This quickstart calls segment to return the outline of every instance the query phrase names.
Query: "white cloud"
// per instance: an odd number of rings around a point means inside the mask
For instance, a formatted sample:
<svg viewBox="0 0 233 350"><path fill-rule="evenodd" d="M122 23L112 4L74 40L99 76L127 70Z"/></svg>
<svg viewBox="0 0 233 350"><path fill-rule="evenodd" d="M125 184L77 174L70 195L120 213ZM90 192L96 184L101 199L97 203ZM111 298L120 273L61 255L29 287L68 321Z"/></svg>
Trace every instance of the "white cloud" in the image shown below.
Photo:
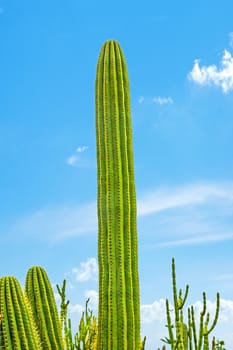
<svg viewBox="0 0 233 350"><path fill-rule="evenodd" d="M97 279L98 270L98 266L97 262L95 258L90 258L85 262L81 262L80 264L80 268L73 268L72 271L76 276L76 280L79 282L84 282Z"/></svg>
<svg viewBox="0 0 233 350"><path fill-rule="evenodd" d="M142 323L150 323L156 321L165 322L166 320L166 304L165 299L160 299L159 301L155 301L151 304L145 304L141 305L141 317Z"/></svg>
<svg viewBox="0 0 233 350"><path fill-rule="evenodd" d="M219 69L216 65L204 66L201 67L199 60L194 60L194 65L192 71L188 74L188 78L196 83L200 85L214 85L221 88L224 93L226 93L233 89L233 58L230 52L224 49L224 53L221 60Z"/></svg>
<svg viewBox="0 0 233 350"><path fill-rule="evenodd" d="M76 153L78 153L79 155L75 154L74 154L70 156L66 159L66 163L71 166L76 166L80 160L80 154L86 151L86 150L90 148L87 146L80 146L76 148Z"/></svg>
<svg viewBox="0 0 233 350"><path fill-rule="evenodd" d="M83 306L79 304L74 304L76 305L69 304L68 309L69 314L71 314L76 313L81 315L84 310L84 307Z"/></svg>
<svg viewBox="0 0 233 350"><path fill-rule="evenodd" d="M153 103L161 105L168 104L173 104L173 99L170 97L164 97L158 96L150 98L152 97L149 97L145 98L144 96L140 96L138 100L138 103L141 104L145 102L149 103L149 104Z"/></svg>
<svg viewBox="0 0 233 350"><path fill-rule="evenodd" d="M78 153L82 153L86 151L89 147L87 146L79 146L78 148L77 146L76 152Z"/></svg>
<svg viewBox="0 0 233 350"><path fill-rule="evenodd" d="M173 104L173 99L170 97L162 97L158 96L153 98L153 102L160 105L169 104Z"/></svg>
<svg viewBox="0 0 233 350"><path fill-rule="evenodd" d="M76 165L79 159L79 157L75 155L71 155L71 156L67 158L66 163L67 161L67 164L72 166Z"/></svg>

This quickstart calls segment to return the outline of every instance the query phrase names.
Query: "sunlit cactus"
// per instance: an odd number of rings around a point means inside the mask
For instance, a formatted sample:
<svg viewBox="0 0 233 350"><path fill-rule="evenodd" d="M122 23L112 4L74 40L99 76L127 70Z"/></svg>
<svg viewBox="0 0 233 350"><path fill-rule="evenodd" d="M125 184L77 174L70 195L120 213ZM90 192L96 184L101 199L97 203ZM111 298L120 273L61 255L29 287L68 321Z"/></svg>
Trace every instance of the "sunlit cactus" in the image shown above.
<svg viewBox="0 0 233 350"><path fill-rule="evenodd" d="M168 299L166 299L166 310L168 334L170 336L161 340L170 345L171 350L210 350L209 337L210 334L216 326L219 314L220 302L220 296L217 292L216 308L215 315L211 326L209 328L210 314L205 312L207 311L206 304L206 295L203 291L203 308L200 313L199 326L199 332L197 332L195 316L194 311L194 307L192 306L188 308L188 317L187 324L185 323L183 314L184 306L188 295L189 287L187 284L183 298L181 288L177 294L176 278L175 263L174 257L172 260L172 277L173 295L174 309L171 310ZM174 313L174 323L171 316L171 315L172 310ZM212 350L218 349L212 343ZM165 346L162 350L164 349L166 350Z"/></svg>
<svg viewBox="0 0 233 350"><path fill-rule="evenodd" d="M42 350L40 343L40 338L31 312L30 307L18 281L14 276L5 276L0 278L0 349L9 350Z"/></svg>
<svg viewBox="0 0 233 350"><path fill-rule="evenodd" d="M97 67L96 84L96 124L98 179L98 252L99 274L99 304L98 327L98 350L138 350L140 346L140 316L139 293L138 260L138 246L136 222L136 199L134 173L131 117L130 106L129 82L125 59L117 41L109 40L103 46L100 53Z"/></svg>
<svg viewBox="0 0 233 350"><path fill-rule="evenodd" d="M43 350L63 350L62 328L62 324L59 320L58 312L52 288L46 272L43 268L38 266L34 266L29 269L26 277L25 292L28 299L30 303L33 315L37 325L41 340L42 344Z"/></svg>

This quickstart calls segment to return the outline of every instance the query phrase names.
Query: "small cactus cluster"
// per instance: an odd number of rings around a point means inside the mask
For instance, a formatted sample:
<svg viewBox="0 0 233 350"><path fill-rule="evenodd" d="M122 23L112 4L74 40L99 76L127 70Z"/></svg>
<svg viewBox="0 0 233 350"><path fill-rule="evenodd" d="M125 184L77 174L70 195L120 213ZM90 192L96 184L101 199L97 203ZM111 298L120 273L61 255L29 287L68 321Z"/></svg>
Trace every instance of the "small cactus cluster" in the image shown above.
<svg viewBox="0 0 233 350"><path fill-rule="evenodd" d="M209 336L215 327L216 326L219 314L220 302L220 296L217 292L216 309L214 319L211 326L209 326L210 315L206 307L206 295L203 291L203 308L200 314L199 327L199 331L197 335L196 322L194 312L194 307L192 306L188 308L188 319L187 323L184 322L183 311L184 305L187 299L189 288L188 284L186 286L184 296L182 296L182 289L177 294L176 280L175 261L173 257L172 262L172 280L173 292L174 314L174 324L172 321L171 316L171 312L168 299L166 299L166 307L167 325L169 337L161 340L170 346L171 350L217 350L219 341L216 344L213 338L211 349L209 342ZM161 350L166 350L165 344ZM173 332L174 328L176 332Z"/></svg>
<svg viewBox="0 0 233 350"><path fill-rule="evenodd" d="M13 276L5 276L0 278L0 313L1 317L0 322L0 349L13 350L63 350L63 344L61 326L58 317L58 313L53 292L50 282L44 269L38 266L33 266L28 272L26 279L25 293L22 289L17 279Z"/></svg>
<svg viewBox="0 0 233 350"><path fill-rule="evenodd" d="M85 310L82 314L79 325L77 333L73 336L72 331L71 321L69 318L67 321L67 316L69 301L66 301L66 296L65 292L66 284L66 280L64 280L61 289L57 284L57 289L59 294L61 298L60 313L60 320L62 325L64 341L64 350L97 350L97 318L93 315L93 311L88 308L89 298L86 302Z"/></svg>

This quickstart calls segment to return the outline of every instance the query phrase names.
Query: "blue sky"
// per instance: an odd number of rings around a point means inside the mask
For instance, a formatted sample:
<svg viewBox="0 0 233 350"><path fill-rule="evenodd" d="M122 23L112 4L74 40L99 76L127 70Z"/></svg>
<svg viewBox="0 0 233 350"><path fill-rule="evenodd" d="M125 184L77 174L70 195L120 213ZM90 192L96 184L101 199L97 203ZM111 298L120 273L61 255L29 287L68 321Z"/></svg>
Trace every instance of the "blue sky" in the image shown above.
<svg viewBox="0 0 233 350"><path fill-rule="evenodd" d="M94 84L97 60L101 46L108 39L118 40L126 57L130 79L134 145L135 170L138 205L139 256L142 321L142 335L148 335L147 350L151 350L161 345L160 338L166 336L164 313L164 299L171 296L171 260L174 255L176 262L178 286L184 288L187 282L190 286L189 304L195 304L198 312L203 290L207 295L209 311L213 312L216 292L220 291L221 299L220 321L213 334L225 340L228 349L233 347L232 327L233 323L233 161L233 29L232 16L233 4L231 0L215 1L146 1L138 3L119 1L113 4L106 1L86 2L53 0L36 2L0 0L0 162L0 214L1 275L16 275L23 285L27 269L34 264L44 266L54 286L67 278L68 287L67 294L71 302L70 314L75 325L79 320L86 298L91 297L91 305L96 313L97 297L97 263L96 172Z"/></svg>

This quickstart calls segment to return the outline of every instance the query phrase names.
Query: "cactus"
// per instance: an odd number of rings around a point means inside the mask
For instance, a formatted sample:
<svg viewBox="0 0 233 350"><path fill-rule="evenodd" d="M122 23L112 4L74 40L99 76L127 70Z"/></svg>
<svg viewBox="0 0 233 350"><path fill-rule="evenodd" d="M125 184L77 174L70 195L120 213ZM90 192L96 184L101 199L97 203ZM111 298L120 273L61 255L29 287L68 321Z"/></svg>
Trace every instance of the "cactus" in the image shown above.
<svg viewBox="0 0 233 350"><path fill-rule="evenodd" d="M140 346L140 317L138 263L138 249L136 219L136 199L134 175L132 135L130 108L129 83L125 59L119 45L116 41L110 40L103 45L98 59L96 79L96 127L97 149L98 181L98 252L99 274L99 304L98 327L98 350L138 350Z"/></svg>
<svg viewBox="0 0 233 350"><path fill-rule="evenodd" d="M208 330L208 327L210 315L209 313L206 314L206 295L204 291L203 294L203 309L200 314L199 338L197 342L196 328L194 313L194 309L192 305L190 310L189 308L189 313L191 313L191 325L190 332L192 331L194 336L195 342L195 350L201 350L202 345L203 343L203 349L205 350L209 350L210 346L209 345L209 335L213 330L216 326L219 314L220 304L220 295L221 294L217 293L216 302L216 307L215 316L211 326L210 326ZM206 315L206 318L204 322L204 319L205 315Z"/></svg>
<svg viewBox="0 0 233 350"><path fill-rule="evenodd" d="M61 288L57 284L56 286L59 294L61 298L60 311L60 319L62 326L63 330L64 344L64 350L96 350L97 342L97 332L98 330L96 317L93 315L93 311L88 308L89 298L86 302L85 310L82 315L77 332L73 335L70 317L67 321L67 316L68 310L69 300L66 300L66 280L64 280Z"/></svg>
<svg viewBox="0 0 233 350"><path fill-rule="evenodd" d="M63 347L62 332L62 326L59 321L57 308L52 288L50 282L46 273L44 269L38 266L34 266L29 269L26 277L25 292L27 296L30 303L33 315L37 325L41 340L43 349L48 350L62 350L64 346Z"/></svg>
<svg viewBox="0 0 233 350"><path fill-rule="evenodd" d="M40 343L40 338L38 333L36 327L29 304L25 296L17 279L12 276L5 276L0 278L0 314L1 318L0 323L0 348L8 350L22 350L20 349L29 350L42 350Z"/></svg>
<svg viewBox="0 0 233 350"><path fill-rule="evenodd" d="M208 312L206 315L206 296L203 292L203 309L200 314L199 327L199 333L197 336L196 324L193 305L188 308L188 325L185 324L183 318L183 309L188 295L189 287L187 284L185 290L184 297L182 297L182 290L180 289L178 295L177 291L176 282L175 261L173 257L172 262L172 278L173 294L174 308L175 318L175 322L173 325L171 318L171 311L169 307L169 302L166 298L166 305L167 325L169 337L161 340L170 345L172 350L201 350L203 344L203 350L209 350L210 348L208 336L212 332L217 323L219 313L220 301L220 296L218 292L217 294L216 311L214 319L211 326L208 328L210 314ZM214 341L211 348L215 349ZM174 327L176 331L176 335L173 334Z"/></svg>

